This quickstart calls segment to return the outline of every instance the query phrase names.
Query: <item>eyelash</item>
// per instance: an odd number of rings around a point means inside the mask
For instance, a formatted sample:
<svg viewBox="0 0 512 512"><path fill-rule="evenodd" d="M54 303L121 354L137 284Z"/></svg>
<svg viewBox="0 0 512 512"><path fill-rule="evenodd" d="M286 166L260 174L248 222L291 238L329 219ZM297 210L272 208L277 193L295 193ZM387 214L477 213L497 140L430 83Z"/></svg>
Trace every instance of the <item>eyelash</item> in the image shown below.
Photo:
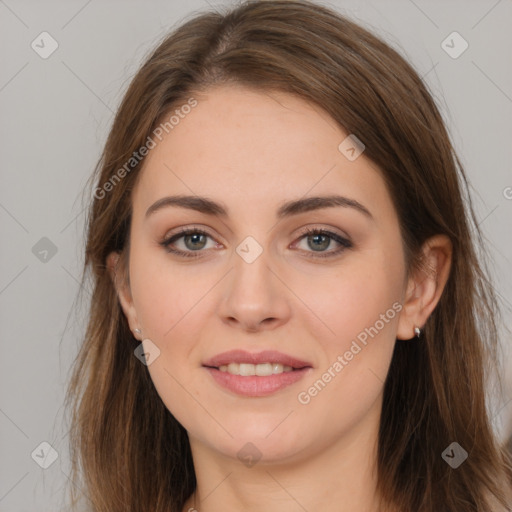
<svg viewBox="0 0 512 512"><path fill-rule="evenodd" d="M333 232L324 229L312 228L307 228L300 235L299 240L306 237L318 235L324 235L339 243L341 247L333 251L315 253L314 251L305 251L314 253L313 258L326 258L336 256L345 250L353 247L353 244L347 239ZM199 234L212 238L209 233L200 228L182 228L179 232L159 243L169 252L181 257L192 258L201 257L200 253L205 251L184 251L177 249L173 249L170 247L172 243L186 235Z"/></svg>

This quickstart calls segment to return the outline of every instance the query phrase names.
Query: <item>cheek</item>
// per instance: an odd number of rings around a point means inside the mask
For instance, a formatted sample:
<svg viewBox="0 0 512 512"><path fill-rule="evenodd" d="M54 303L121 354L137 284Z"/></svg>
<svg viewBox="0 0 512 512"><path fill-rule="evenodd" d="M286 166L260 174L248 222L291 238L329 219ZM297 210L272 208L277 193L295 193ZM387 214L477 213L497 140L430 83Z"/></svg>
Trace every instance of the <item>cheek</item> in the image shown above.
<svg viewBox="0 0 512 512"><path fill-rule="evenodd" d="M316 335L316 341L321 344L325 355L314 377L306 382L301 389L302 394L297 397L301 410L325 431L327 422L333 435L357 423L372 409L382 392L393 353L397 323L401 307L399 281L394 282L395 274L399 275L400 267L388 268L373 261L372 265L365 265L357 271L348 272L324 289L325 294L316 293L310 297L314 301L316 310L329 329L324 329L325 335Z"/></svg>
<svg viewBox="0 0 512 512"><path fill-rule="evenodd" d="M145 336L165 344L172 339L182 339L176 334L186 332L191 335L191 330L201 325L200 305L201 301L213 284L213 276L200 276L189 267L171 264L167 257L154 250L141 250L133 254L131 270L131 287L134 303L139 321L144 327Z"/></svg>
<svg viewBox="0 0 512 512"><path fill-rule="evenodd" d="M378 330L388 331L390 326L396 322L397 308L396 304L401 298L400 266L387 263L376 254L372 258L359 258L357 262L341 267L339 271L317 277L311 287L311 280L305 278L299 292L305 298L308 306L314 314L313 319L318 323L322 338L334 340L336 349L340 349L367 329L377 324Z"/></svg>
<svg viewBox="0 0 512 512"><path fill-rule="evenodd" d="M159 350L159 354L147 368L158 394L169 411L183 424L189 426L204 412L200 407L195 408L196 400L200 403L207 403L198 395L196 370L201 356L197 352L197 342L204 335L206 319L210 317L204 309L207 304L206 295L213 285L213 276L207 277L196 275L191 271L168 262L162 262L160 257L141 250L139 254L134 254L132 260L131 287L138 319L143 327L144 338L149 338ZM154 345L147 345L154 350Z"/></svg>
<svg viewBox="0 0 512 512"><path fill-rule="evenodd" d="M391 255L389 247L385 251L382 247L361 252L336 273L322 280L324 286L315 286L308 296L308 302L326 326L315 334L326 356L318 370L320 381L317 386L323 396L316 398L317 389L312 389L312 396L307 390L304 399L316 402L311 409L321 415L322 407L329 407L329 403L337 403L346 411L353 411L353 420L364 413L380 394L388 372L395 343L398 319L401 310L402 262L398 254ZM344 416L341 412L340 422Z"/></svg>

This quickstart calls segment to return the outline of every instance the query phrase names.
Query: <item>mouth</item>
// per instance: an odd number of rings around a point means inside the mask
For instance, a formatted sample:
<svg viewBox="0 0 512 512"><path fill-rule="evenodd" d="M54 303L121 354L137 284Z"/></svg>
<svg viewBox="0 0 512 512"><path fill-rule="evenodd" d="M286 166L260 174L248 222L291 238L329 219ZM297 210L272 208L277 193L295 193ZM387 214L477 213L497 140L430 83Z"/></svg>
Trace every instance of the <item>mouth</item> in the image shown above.
<svg viewBox="0 0 512 512"><path fill-rule="evenodd" d="M251 353L240 350L236 350L217 355L205 362L203 366L220 386L236 394L250 397L266 396L292 384L303 378L312 368L311 364L288 355L273 351L265 351L257 353Z"/></svg>
<svg viewBox="0 0 512 512"><path fill-rule="evenodd" d="M262 363L258 364L244 363L231 363L218 366L206 366L206 368L212 368L231 375L239 375L242 377L249 377L256 374L259 377L267 377L270 375L279 375L283 373L293 372L307 368L312 368L309 366L304 366L297 368L279 363Z"/></svg>
<svg viewBox="0 0 512 512"><path fill-rule="evenodd" d="M202 366L213 368L235 375L250 376L254 375L265 376L304 369L312 366L310 363L277 351L269 350L253 353L242 350L232 350L217 355L204 362Z"/></svg>
<svg viewBox="0 0 512 512"><path fill-rule="evenodd" d="M302 368L294 368L291 366L273 362L269 362L257 364L245 363L238 363L232 362L226 365L222 365L216 368L222 372L226 372L232 375L247 376L251 376L255 375L260 376L267 376L279 374L286 372L296 371Z"/></svg>

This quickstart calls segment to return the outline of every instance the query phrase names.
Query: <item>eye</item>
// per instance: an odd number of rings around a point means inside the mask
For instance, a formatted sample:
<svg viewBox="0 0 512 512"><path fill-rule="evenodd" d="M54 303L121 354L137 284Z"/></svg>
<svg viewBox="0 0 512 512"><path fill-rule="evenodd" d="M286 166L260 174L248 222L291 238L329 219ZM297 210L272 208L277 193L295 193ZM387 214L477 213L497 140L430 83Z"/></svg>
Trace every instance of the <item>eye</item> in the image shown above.
<svg viewBox="0 0 512 512"><path fill-rule="evenodd" d="M301 249L305 252L310 253L312 257L318 258L333 257L344 251L346 249L354 246L349 240L334 232L325 229L313 228L307 228L303 233L299 241L305 240L308 247L313 250ZM159 243L170 253L189 258L193 258L200 257L203 251L206 247L208 238L213 239L209 233L199 228L183 228L177 233L172 235ZM339 245L339 249L327 251L333 241ZM183 239L184 248L178 248L174 247L175 243ZM221 245L215 242L214 247ZM299 244L295 242L294 247Z"/></svg>
<svg viewBox="0 0 512 512"><path fill-rule="evenodd" d="M164 240L160 243L168 252L185 257L199 257L201 250L205 248L206 244L206 239L211 237L209 233L199 228L183 228L179 232ZM174 243L182 238L185 246L185 250L172 247Z"/></svg>
<svg viewBox="0 0 512 512"><path fill-rule="evenodd" d="M347 239L338 234L325 229L313 228L308 228L303 233L299 240L302 241L304 238L308 247L314 250L305 252L316 253L311 256L315 257L323 258L328 257L332 257L337 255L344 251L345 249L353 247L353 244ZM330 246L333 240L340 246L338 249L329 251L324 250Z"/></svg>

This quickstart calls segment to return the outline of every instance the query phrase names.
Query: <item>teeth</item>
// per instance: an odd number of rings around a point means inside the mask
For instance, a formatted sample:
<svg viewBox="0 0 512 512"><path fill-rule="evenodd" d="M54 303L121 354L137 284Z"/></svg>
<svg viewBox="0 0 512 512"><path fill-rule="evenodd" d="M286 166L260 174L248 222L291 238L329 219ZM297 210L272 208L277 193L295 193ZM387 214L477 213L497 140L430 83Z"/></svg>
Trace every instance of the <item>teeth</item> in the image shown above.
<svg viewBox="0 0 512 512"><path fill-rule="evenodd" d="M248 376L269 376L275 374L280 374L284 372L289 372L294 370L291 366L267 362L269 363L255 364L257 365L246 363L230 363L227 365L223 365L219 367L220 371L229 373L233 375Z"/></svg>

